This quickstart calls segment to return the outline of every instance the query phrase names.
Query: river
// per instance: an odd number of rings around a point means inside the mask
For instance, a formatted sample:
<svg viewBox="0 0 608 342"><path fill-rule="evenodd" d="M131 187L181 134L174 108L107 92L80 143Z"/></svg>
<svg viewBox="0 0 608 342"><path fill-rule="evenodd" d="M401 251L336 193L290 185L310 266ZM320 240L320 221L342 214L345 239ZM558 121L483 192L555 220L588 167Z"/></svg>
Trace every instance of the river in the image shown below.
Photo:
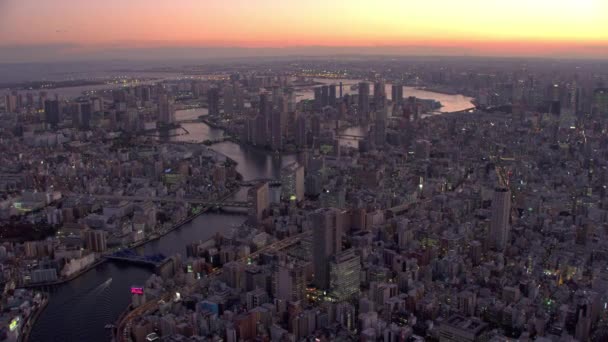
<svg viewBox="0 0 608 342"><path fill-rule="evenodd" d="M404 98L412 96L422 99L431 99L442 103L442 107L439 112L454 112L468 109L475 106L472 104L473 98L458 94L459 95L454 95L446 94L423 90L412 87L404 87ZM358 94L358 90L351 90L351 86L358 84L362 80L352 79L314 79L314 81L325 84L334 84L338 85L342 81L343 89L343 95L348 94L353 95ZM307 99L314 99L314 90L310 87L304 87L306 88L301 88L296 91L296 96L298 100ZM392 83L385 83L385 92L388 100L392 99ZM374 86L372 82L370 82L370 94L374 94Z"/></svg>
<svg viewBox="0 0 608 342"><path fill-rule="evenodd" d="M106 324L114 322L131 301L129 290L132 285L141 285L152 274L150 270L140 267L108 262L101 265L70 282L53 288L51 292L49 304L36 323L31 334L30 341L108 341L110 337L109 331L103 328ZM217 214L205 214L160 239L147 244L141 248L146 254L157 253L168 255L179 253L185 256L185 244L195 241L208 239L218 232L225 232L244 222L246 216ZM248 148L229 142L212 145L213 149L233 159L238 163L237 170L246 180L264 178L275 178L279 177L281 167L296 160L296 155L276 157L262 151ZM177 141L181 139L202 141L223 136L222 130L212 128L203 123L187 123L190 135L170 138ZM206 109L176 111L178 121L206 114ZM233 196L237 200L245 200L247 189L243 188Z"/></svg>
<svg viewBox="0 0 608 342"><path fill-rule="evenodd" d="M108 262L65 284L52 288L49 304L36 323L31 334L30 341L108 341L110 337L109 331L104 329L105 324L114 322L131 301L129 290L132 285L141 285L151 275L151 271L145 268ZM185 256L185 244L199 240L206 240L218 232L225 232L240 224L245 220L244 216L218 214L205 214L160 239L145 245L142 249L147 253L162 253L166 255L180 253ZM224 142L211 146L215 150L238 162L237 171L242 174L245 180L264 178L278 178L282 166L297 160L297 155L274 156L261 150L246 147L230 142ZM169 138L178 141L201 141L220 138L223 134L222 130L212 128L203 123L192 123L184 125L190 134ZM426 92L427 96L419 92L420 98L433 98L444 103L454 103L454 107L450 107L450 111L463 109L470 104L469 98L456 95L448 95ZM177 120L191 119L206 114L206 109L176 111ZM359 127L349 129L348 134L362 135L365 131ZM235 199L243 200L246 195L246 188L235 194ZM408 90L405 95L418 96ZM463 107L456 110L456 104ZM450 97L449 102L444 97Z"/></svg>
<svg viewBox="0 0 608 342"><path fill-rule="evenodd" d="M51 290L49 304L36 322L29 341L109 341L110 337L109 331L103 328L106 324L114 322L131 301L130 289L131 285L142 285L152 273L150 269L114 262L107 262L65 284L55 287ZM245 220L245 216L213 214L205 214L158 240L152 242L142 247L146 253L161 253L168 255L179 253L186 257L186 244L195 241L208 239L218 232L228 231L233 227L240 224Z"/></svg>

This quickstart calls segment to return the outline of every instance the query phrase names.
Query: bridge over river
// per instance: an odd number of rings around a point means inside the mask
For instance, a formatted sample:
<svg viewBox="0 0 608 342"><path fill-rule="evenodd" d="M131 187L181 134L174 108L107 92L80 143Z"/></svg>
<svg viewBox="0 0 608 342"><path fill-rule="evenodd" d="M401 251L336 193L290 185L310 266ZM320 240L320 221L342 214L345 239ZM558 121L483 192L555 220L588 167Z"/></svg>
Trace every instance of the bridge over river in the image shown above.
<svg viewBox="0 0 608 342"><path fill-rule="evenodd" d="M116 252L112 254L105 255L104 258L111 260L115 260L150 266L158 267L164 264L168 259L166 256L161 253L154 254L150 255L140 255L132 249L124 249Z"/></svg>
<svg viewBox="0 0 608 342"><path fill-rule="evenodd" d="M245 201L214 200L196 198L192 197L170 197L134 196L112 195L83 194L80 196L87 196L102 200L123 200L135 202L144 202L148 201L153 202L187 203L205 206L206 207L226 207L247 208L252 206L252 203Z"/></svg>

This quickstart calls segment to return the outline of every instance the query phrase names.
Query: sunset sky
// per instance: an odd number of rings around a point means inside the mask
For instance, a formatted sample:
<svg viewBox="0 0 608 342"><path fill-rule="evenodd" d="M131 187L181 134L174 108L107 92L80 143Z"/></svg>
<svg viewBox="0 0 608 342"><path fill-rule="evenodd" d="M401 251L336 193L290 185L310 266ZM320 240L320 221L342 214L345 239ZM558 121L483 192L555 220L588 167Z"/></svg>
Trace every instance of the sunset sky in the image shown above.
<svg viewBox="0 0 608 342"><path fill-rule="evenodd" d="M46 51L49 58L66 58L92 55L100 51L146 51L173 50L180 48L246 48L237 51L261 51L265 49L307 52L323 51L339 53L344 46L343 51L356 52L358 47L364 53L444 54L538 56L608 57L608 0L349 0L172 0L0 0L0 61L10 59L31 59L33 53L41 60L40 52Z"/></svg>

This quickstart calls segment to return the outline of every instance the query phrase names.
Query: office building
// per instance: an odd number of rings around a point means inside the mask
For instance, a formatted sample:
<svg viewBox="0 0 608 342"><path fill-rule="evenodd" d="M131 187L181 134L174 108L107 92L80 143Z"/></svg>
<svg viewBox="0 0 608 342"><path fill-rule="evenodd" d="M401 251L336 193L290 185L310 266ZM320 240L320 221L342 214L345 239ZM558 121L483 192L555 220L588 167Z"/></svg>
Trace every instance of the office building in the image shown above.
<svg viewBox="0 0 608 342"><path fill-rule="evenodd" d="M163 93L159 95L158 112L158 119L159 123L166 125L172 124L174 121L174 112L173 101L168 95Z"/></svg>
<svg viewBox="0 0 608 342"><path fill-rule="evenodd" d="M210 88L207 92L207 94L208 112L210 116L216 116L220 114L220 98L219 89L217 88Z"/></svg>
<svg viewBox="0 0 608 342"><path fill-rule="evenodd" d="M415 156L417 159L426 160L430 158L431 146L431 145L430 141L422 139L420 139L415 141Z"/></svg>
<svg viewBox="0 0 608 342"><path fill-rule="evenodd" d="M376 110L376 117L373 124L372 129L373 141L376 146L382 146L386 143L387 119L387 109L384 107Z"/></svg>
<svg viewBox="0 0 608 342"><path fill-rule="evenodd" d="M7 94L5 97L5 108L6 112L11 113L12 113L16 112L18 108L17 101L17 96L13 94Z"/></svg>
<svg viewBox="0 0 608 342"><path fill-rule="evenodd" d="M449 317L446 321L442 322L439 328L439 342L484 342L488 340L489 325L478 319L473 318L469 319L460 315L454 315Z"/></svg>
<svg viewBox="0 0 608 342"><path fill-rule="evenodd" d="M311 118L311 133L313 138L317 138L320 136L321 132L321 119L320 115L316 114L313 114Z"/></svg>
<svg viewBox="0 0 608 342"><path fill-rule="evenodd" d="M291 261L289 262L281 262L278 266L275 272L273 281L275 298L286 301L291 301L293 302L303 300L305 296L306 286L306 274L304 264L300 262Z"/></svg>
<svg viewBox="0 0 608 342"><path fill-rule="evenodd" d="M313 260L314 282L318 289L329 289L330 285L330 262L333 255L341 251L344 220L344 216L340 210L333 208L323 208L315 211L310 216L312 224L313 234Z"/></svg>
<svg viewBox="0 0 608 342"><path fill-rule="evenodd" d="M330 263L330 286L332 296L339 302L351 299L359 295L361 276L361 266L360 257L356 254L353 248L337 253L336 253Z"/></svg>
<svg viewBox="0 0 608 342"><path fill-rule="evenodd" d="M268 117L270 114L273 105L268 93L261 93L259 97L259 114Z"/></svg>
<svg viewBox="0 0 608 342"><path fill-rule="evenodd" d="M594 107L598 115L602 117L608 117L608 88L599 88L594 91Z"/></svg>
<svg viewBox="0 0 608 342"><path fill-rule="evenodd" d="M278 151L282 150L283 144L282 140L283 134L282 135L283 122L283 117L282 112L276 109L271 112L271 117L269 122L270 126L270 146L273 151Z"/></svg>
<svg viewBox="0 0 608 342"><path fill-rule="evenodd" d="M325 85L321 87L321 107L325 107L325 106L329 105L329 86Z"/></svg>
<svg viewBox="0 0 608 342"><path fill-rule="evenodd" d="M92 115L93 109L93 105L89 102L84 102L79 104L79 119L77 125L78 128L86 130L86 129L90 129L90 123Z"/></svg>
<svg viewBox="0 0 608 342"><path fill-rule="evenodd" d="M336 85L334 84L333 84L329 85L329 86L328 105L333 107L334 106L336 105Z"/></svg>
<svg viewBox="0 0 608 342"><path fill-rule="evenodd" d="M226 86L228 87L225 87L223 92L224 96L224 114L229 115L230 115L234 114L235 102L235 98L233 90L231 86Z"/></svg>
<svg viewBox="0 0 608 342"><path fill-rule="evenodd" d="M300 148L303 148L307 146L307 129L306 118L303 114L299 114L296 119L296 123L295 140L296 146Z"/></svg>
<svg viewBox="0 0 608 342"><path fill-rule="evenodd" d="M490 226L490 238L492 247L499 251L503 251L507 246L509 238L509 233L510 227L509 220L511 208L511 193L509 189L505 188L495 188L492 204L492 210Z"/></svg>
<svg viewBox="0 0 608 342"><path fill-rule="evenodd" d="M314 94L313 109L318 111L319 110L321 109L323 105L322 92L322 88L320 87L315 87L314 90Z"/></svg>
<svg viewBox="0 0 608 342"><path fill-rule="evenodd" d="M54 268L45 268L41 269L38 269L32 270L30 275L31 277L31 283L53 282L57 280L57 270Z"/></svg>
<svg viewBox="0 0 608 342"><path fill-rule="evenodd" d="M281 170L281 174L282 190L281 198L284 200L295 201L300 201L304 199L304 167L300 165L296 162L288 165Z"/></svg>
<svg viewBox="0 0 608 342"><path fill-rule="evenodd" d="M249 200L253 205L252 211L250 215L250 218L253 222L258 223L263 219L265 211L267 211L269 207L269 188L268 183L264 182L249 189L248 194Z"/></svg>
<svg viewBox="0 0 608 342"><path fill-rule="evenodd" d="M385 107L386 95L385 82L382 80L378 80L374 85L374 108L377 110Z"/></svg>
<svg viewBox="0 0 608 342"><path fill-rule="evenodd" d="M223 265L222 279L226 284L234 289L243 289L245 285L245 266L243 263L236 261L230 261Z"/></svg>
<svg viewBox="0 0 608 342"><path fill-rule="evenodd" d="M339 188L331 190L329 189L322 189L322 177L319 171L306 176L306 191L312 195L319 195L319 201L323 207L332 207L341 209L346 207L346 193L344 188Z"/></svg>
<svg viewBox="0 0 608 342"><path fill-rule="evenodd" d="M85 244L86 248L94 252L102 253L106 251L107 247L106 236L106 232L102 230L88 230L84 232L85 238Z"/></svg>
<svg viewBox="0 0 608 342"><path fill-rule="evenodd" d="M34 96L33 94L28 92L26 95L26 105L28 108L29 109L34 109Z"/></svg>
<svg viewBox="0 0 608 342"><path fill-rule="evenodd" d="M578 305L577 312L577 322L575 330L575 338L579 341L588 341L592 331L591 332L592 322L593 324L592 303L588 300L584 299L582 303Z"/></svg>
<svg viewBox="0 0 608 342"><path fill-rule="evenodd" d="M401 84L395 83L397 84L393 84L391 89L392 91L392 95L391 99L394 105L395 104L401 104L403 101L404 96L403 89L403 85Z"/></svg>
<svg viewBox="0 0 608 342"><path fill-rule="evenodd" d="M58 100L46 100L44 103L45 119L46 123L51 127L56 128L60 121L60 108Z"/></svg>
<svg viewBox="0 0 608 342"><path fill-rule="evenodd" d="M47 92L42 91L39 93L38 102L38 108L40 109L44 109L45 107L45 102L47 99Z"/></svg>
<svg viewBox="0 0 608 342"><path fill-rule="evenodd" d="M237 83L233 88L234 92L234 96L235 104L234 102L235 108L239 113L243 111L245 108L245 104L243 90Z"/></svg>
<svg viewBox="0 0 608 342"><path fill-rule="evenodd" d="M254 119L253 132L253 137L254 145L259 146L266 146L269 141L268 130L268 121L266 116L261 114L257 114Z"/></svg>
<svg viewBox="0 0 608 342"><path fill-rule="evenodd" d="M246 293L246 301L247 309L250 310L261 305L269 302L270 300L268 295L265 290L261 288L257 288L257 289L250 291Z"/></svg>
<svg viewBox="0 0 608 342"><path fill-rule="evenodd" d="M358 109L359 119L363 121L367 121L369 116L370 108L369 101L370 91L370 87L369 83L365 82L360 82L358 88Z"/></svg>

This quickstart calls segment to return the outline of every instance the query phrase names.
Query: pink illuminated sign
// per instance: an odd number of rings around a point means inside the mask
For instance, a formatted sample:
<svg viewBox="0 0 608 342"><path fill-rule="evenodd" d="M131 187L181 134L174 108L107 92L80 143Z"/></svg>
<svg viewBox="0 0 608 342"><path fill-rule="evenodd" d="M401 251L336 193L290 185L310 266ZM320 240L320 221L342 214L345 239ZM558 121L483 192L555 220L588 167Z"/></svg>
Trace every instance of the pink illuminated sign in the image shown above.
<svg viewBox="0 0 608 342"><path fill-rule="evenodd" d="M131 287L131 292L132 294L143 295L144 293L144 289L141 287Z"/></svg>

